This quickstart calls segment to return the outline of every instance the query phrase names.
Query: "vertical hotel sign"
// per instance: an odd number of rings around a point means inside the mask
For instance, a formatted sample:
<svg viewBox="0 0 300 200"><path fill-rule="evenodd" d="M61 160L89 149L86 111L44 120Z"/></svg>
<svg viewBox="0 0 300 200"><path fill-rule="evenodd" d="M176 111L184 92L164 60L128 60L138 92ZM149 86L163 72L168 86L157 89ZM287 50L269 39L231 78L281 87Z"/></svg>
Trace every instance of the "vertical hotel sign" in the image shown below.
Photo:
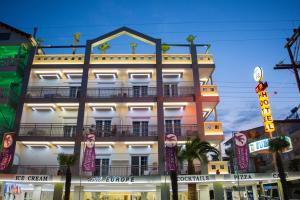
<svg viewBox="0 0 300 200"><path fill-rule="evenodd" d="M95 142L96 138L95 129L94 131L91 127L85 134L85 142L84 155L83 159L82 166L83 171L88 172L93 172L96 170L95 161L96 156L95 149Z"/></svg>
<svg viewBox="0 0 300 200"><path fill-rule="evenodd" d="M263 83L262 81L263 77L263 71L261 67L255 67L254 72L254 80L258 82L258 84L255 89L258 94L259 101L264 124L265 132L267 132L271 135L269 136L272 137L272 132L276 131L275 130L275 128L273 120L272 115L269 98L266 89L268 86L267 82Z"/></svg>

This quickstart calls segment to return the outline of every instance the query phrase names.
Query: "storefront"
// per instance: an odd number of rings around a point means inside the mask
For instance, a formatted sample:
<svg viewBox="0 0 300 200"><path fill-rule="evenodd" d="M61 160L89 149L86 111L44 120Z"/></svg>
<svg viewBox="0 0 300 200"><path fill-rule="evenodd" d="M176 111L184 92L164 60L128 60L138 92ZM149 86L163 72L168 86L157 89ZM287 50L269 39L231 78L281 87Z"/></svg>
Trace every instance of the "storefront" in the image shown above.
<svg viewBox="0 0 300 200"><path fill-rule="evenodd" d="M130 200L159 200L161 195L161 185L165 183L170 184L170 179L166 176L108 176L104 177L72 177L71 200ZM225 199L235 199L240 196L245 199L258 199L259 187L265 185L266 187L272 183L276 183L278 176L276 173L264 173L260 174L245 174L235 175L231 174L221 175L182 175L178 176L179 192L179 200L187 200L187 183L195 183L199 192L199 197L203 200L208 200L223 191ZM1 190L1 198L5 200L46 200L53 199L55 185L59 184L63 185L64 181L64 177L59 176L37 175L18 175L0 174ZM295 180L300 179L300 173L288 173L288 180Z"/></svg>

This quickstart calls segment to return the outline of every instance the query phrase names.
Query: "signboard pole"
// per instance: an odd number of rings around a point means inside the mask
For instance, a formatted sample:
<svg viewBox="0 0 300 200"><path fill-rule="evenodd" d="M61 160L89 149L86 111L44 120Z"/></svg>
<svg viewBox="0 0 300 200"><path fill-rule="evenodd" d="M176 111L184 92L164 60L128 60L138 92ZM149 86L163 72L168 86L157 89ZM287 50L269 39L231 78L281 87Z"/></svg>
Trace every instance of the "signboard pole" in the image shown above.
<svg viewBox="0 0 300 200"><path fill-rule="evenodd" d="M241 199L240 187L239 180L240 179L239 176L240 178L239 174L239 170L237 164L236 148L235 136L235 132L232 132L232 135L234 147L234 157L235 163L234 167L235 165L234 169L235 167L235 172L237 175L238 188L239 198Z"/></svg>

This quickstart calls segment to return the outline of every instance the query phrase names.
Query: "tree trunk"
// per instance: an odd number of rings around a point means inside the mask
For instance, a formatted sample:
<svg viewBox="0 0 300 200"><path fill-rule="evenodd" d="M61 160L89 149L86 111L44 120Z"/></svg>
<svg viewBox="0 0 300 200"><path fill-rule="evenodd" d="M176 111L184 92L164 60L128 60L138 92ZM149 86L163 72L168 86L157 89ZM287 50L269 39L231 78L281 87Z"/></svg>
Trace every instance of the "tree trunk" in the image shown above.
<svg viewBox="0 0 300 200"><path fill-rule="evenodd" d="M281 154L280 156L279 152L276 152L275 154L276 158L276 162L278 170L278 174L279 174L280 181L282 185L284 200L288 200L289 198L288 184L286 179L286 175L284 169L281 158Z"/></svg>
<svg viewBox="0 0 300 200"><path fill-rule="evenodd" d="M67 169L66 174L65 187L65 191L64 200L70 200L70 196L71 182L71 178L72 178L70 166L68 166Z"/></svg>
<svg viewBox="0 0 300 200"><path fill-rule="evenodd" d="M173 198L171 199L175 200L178 200L178 189L177 176L177 172L175 171L171 171L170 173L172 188L172 196Z"/></svg>
<svg viewBox="0 0 300 200"><path fill-rule="evenodd" d="M197 195L196 184L188 184L188 200L197 200ZM188 175L192 175L195 174L195 168L192 160L188 160Z"/></svg>

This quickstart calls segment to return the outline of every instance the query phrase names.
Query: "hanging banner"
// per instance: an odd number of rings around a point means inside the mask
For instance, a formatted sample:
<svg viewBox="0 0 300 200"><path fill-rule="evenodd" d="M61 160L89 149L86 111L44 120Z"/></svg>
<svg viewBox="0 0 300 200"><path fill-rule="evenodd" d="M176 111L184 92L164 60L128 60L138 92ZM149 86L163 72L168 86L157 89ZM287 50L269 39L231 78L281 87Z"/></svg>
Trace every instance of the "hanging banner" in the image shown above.
<svg viewBox="0 0 300 200"><path fill-rule="evenodd" d="M241 133L234 133L235 150L235 154L237 161L238 169L241 170L246 170L248 169L249 161L249 155L247 141L247 137L245 134Z"/></svg>
<svg viewBox="0 0 300 200"><path fill-rule="evenodd" d="M95 132L91 129L85 135L85 142L84 155L83 159L82 166L83 171L88 172L93 172L96 170L95 161L96 156L95 149L95 144L96 136Z"/></svg>
<svg viewBox="0 0 300 200"><path fill-rule="evenodd" d="M177 136L173 134L169 134L165 136L166 152L166 166L168 171L177 171L177 157L176 153L177 147Z"/></svg>
<svg viewBox="0 0 300 200"><path fill-rule="evenodd" d="M10 164L13 160L14 153L15 149L16 141L15 139L16 137L14 132L7 132L9 133L5 133L3 137L2 148L2 150L0 154L0 170L6 170L9 166Z"/></svg>

